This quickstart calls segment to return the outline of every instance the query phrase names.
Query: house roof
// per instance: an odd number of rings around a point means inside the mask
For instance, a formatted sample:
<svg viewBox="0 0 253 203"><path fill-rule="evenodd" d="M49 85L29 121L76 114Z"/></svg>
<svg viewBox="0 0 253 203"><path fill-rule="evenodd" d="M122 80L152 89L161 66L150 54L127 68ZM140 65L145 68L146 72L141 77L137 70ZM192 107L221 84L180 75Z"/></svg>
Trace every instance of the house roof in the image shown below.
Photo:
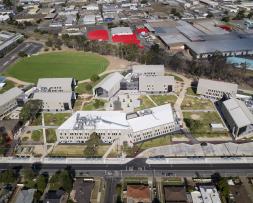
<svg viewBox="0 0 253 203"><path fill-rule="evenodd" d="M164 189L164 198L166 202L187 202L186 190L185 190L184 186L165 186Z"/></svg>
<svg viewBox="0 0 253 203"><path fill-rule="evenodd" d="M15 203L32 203L34 194L36 191L36 189L30 189L26 190L20 190L15 200Z"/></svg>
<svg viewBox="0 0 253 203"><path fill-rule="evenodd" d="M127 185L127 198L130 198L135 199L139 201L151 200L150 199L150 191L148 186L142 185Z"/></svg>

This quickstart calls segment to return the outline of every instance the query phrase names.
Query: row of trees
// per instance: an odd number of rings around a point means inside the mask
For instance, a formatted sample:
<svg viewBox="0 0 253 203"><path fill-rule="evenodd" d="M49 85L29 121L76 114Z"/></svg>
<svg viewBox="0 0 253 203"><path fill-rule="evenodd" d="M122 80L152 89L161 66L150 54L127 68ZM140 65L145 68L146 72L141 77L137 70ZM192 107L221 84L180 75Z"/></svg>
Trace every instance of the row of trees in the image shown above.
<svg viewBox="0 0 253 203"><path fill-rule="evenodd" d="M205 60L197 60L199 59L191 60L187 59L181 52L173 55L165 50L160 48L158 44L153 45L148 49L141 49L135 45L113 44L106 42L90 41L85 38L85 36L73 36L63 35L61 39L56 37L51 40L53 46L57 46L63 44L71 48L82 51L89 51L98 53L102 55L113 55L130 61L134 61L138 62L142 64L164 64L168 68L180 73L189 74L192 76L201 77L206 77L211 79L215 79L222 80L239 83L245 83L248 85L253 85L252 77L246 74L246 67L241 69L234 68L232 65L226 63L226 58L222 56L221 52L217 52L212 56Z"/></svg>

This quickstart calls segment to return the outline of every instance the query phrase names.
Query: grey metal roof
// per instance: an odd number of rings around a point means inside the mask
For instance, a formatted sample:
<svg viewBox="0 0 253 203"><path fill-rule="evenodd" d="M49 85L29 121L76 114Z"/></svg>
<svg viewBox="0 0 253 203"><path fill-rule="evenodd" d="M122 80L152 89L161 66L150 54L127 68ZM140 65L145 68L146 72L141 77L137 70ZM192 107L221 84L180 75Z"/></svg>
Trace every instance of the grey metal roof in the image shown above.
<svg viewBox="0 0 253 203"><path fill-rule="evenodd" d="M45 87L49 88L52 87L59 87L59 86L63 89L70 89L71 91L71 86L73 79L74 78L42 78L38 80L37 86L38 88Z"/></svg>
<svg viewBox="0 0 253 203"><path fill-rule="evenodd" d="M218 90L224 92L231 92L233 91L237 92L238 86L237 84L221 81L217 81L213 80L205 79L200 78L198 82L198 88L203 86L207 88L213 89L214 90Z"/></svg>
<svg viewBox="0 0 253 203"><path fill-rule="evenodd" d="M16 87L14 87L9 90L1 94L0 95L0 105L3 105L8 102L18 97L22 94L23 94L23 91L20 89Z"/></svg>
<svg viewBox="0 0 253 203"><path fill-rule="evenodd" d="M30 189L26 190L23 190L19 191L19 192L14 202L15 203L32 203L34 194L36 190L37 189Z"/></svg>
<svg viewBox="0 0 253 203"><path fill-rule="evenodd" d="M5 32L0 32L0 36L1 34L0 38L3 38L1 39L0 40L0 50L2 50L7 47L14 43L18 40L24 37L22 36L24 35L22 35L18 33L17 34ZM9 33L9 37L7 36Z"/></svg>
<svg viewBox="0 0 253 203"><path fill-rule="evenodd" d="M138 73L153 72L159 72L164 73L164 65L133 65L132 67L132 71L133 73L137 73L138 75Z"/></svg>
<svg viewBox="0 0 253 203"><path fill-rule="evenodd" d="M57 103L58 101L62 102L66 102L70 101L73 97L73 92L38 92L34 93L33 99L37 99L39 100L51 102L55 102Z"/></svg>
<svg viewBox="0 0 253 203"><path fill-rule="evenodd" d="M102 81L97 84L94 88L95 89L99 87L100 87L108 91L110 91L116 84L120 83L120 81L124 78L120 73L116 72L114 73L113 73L105 77Z"/></svg>
<svg viewBox="0 0 253 203"><path fill-rule="evenodd" d="M177 22L180 24L177 28L180 32L181 33L185 36L192 41L202 41L204 40L202 36L203 34L204 36L204 33L194 27L190 24L185 21L181 21L181 20Z"/></svg>
<svg viewBox="0 0 253 203"><path fill-rule="evenodd" d="M253 124L253 115L247 107L243 101L233 98L228 100L227 100L223 102L223 104L236 124L239 128L242 127L252 124Z"/></svg>
<svg viewBox="0 0 253 203"><path fill-rule="evenodd" d="M213 53L217 51L223 52L227 52L246 51L252 51L253 49L253 39L236 39L234 40L222 40L214 41L194 42L187 42L186 45L197 54Z"/></svg>
<svg viewBox="0 0 253 203"><path fill-rule="evenodd" d="M114 35L125 33L132 34L133 33L130 27L114 27L116 28L111 28L111 34Z"/></svg>
<svg viewBox="0 0 253 203"><path fill-rule="evenodd" d="M180 34L160 34L159 36L166 45L180 44L180 43L184 44L190 41L183 35L179 33Z"/></svg>

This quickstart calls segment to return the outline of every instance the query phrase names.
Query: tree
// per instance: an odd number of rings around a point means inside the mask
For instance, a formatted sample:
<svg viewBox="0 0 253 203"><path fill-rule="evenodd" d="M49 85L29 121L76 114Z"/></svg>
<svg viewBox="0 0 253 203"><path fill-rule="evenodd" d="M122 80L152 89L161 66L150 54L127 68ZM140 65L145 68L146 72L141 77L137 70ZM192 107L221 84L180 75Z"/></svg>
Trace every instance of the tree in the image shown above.
<svg viewBox="0 0 253 203"><path fill-rule="evenodd" d="M245 18L245 11L246 10L243 9L239 10L234 18L236 20L241 20Z"/></svg>
<svg viewBox="0 0 253 203"><path fill-rule="evenodd" d="M24 51L21 51L18 53L19 57L23 57L21 58L26 57L27 57L27 55Z"/></svg>
<svg viewBox="0 0 253 203"><path fill-rule="evenodd" d="M70 192L72 190L73 182L73 178L70 173L70 171L65 169L66 170L56 172L52 177L51 176L50 182L56 190L57 189L62 189L67 192Z"/></svg>
<svg viewBox="0 0 253 203"><path fill-rule="evenodd" d="M12 0L3 0L3 4L7 7L10 7L14 4L10 1Z"/></svg>
<svg viewBox="0 0 253 203"><path fill-rule="evenodd" d="M248 19L252 18L253 14L253 11L250 11L247 16L247 18L250 18Z"/></svg>
<svg viewBox="0 0 253 203"><path fill-rule="evenodd" d="M53 45L53 43L51 39L47 39L49 40L45 42L45 45L49 47L52 47Z"/></svg>
<svg viewBox="0 0 253 203"><path fill-rule="evenodd" d="M230 21L230 17L228 16L224 16L221 20L221 21L228 22Z"/></svg>
<svg viewBox="0 0 253 203"><path fill-rule="evenodd" d="M22 12L24 10L23 7L24 6L17 6L16 8L17 12Z"/></svg>
<svg viewBox="0 0 253 203"><path fill-rule="evenodd" d="M40 175L37 179L36 183L37 189L40 193L43 193L47 185L47 179L44 175Z"/></svg>
<svg viewBox="0 0 253 203"><path fill-rule="evenodd" d="M14 183L17 177L16 176L13 170L6 170L0 173L0 183L9 184Z"/></svg>
<svg viewBox="0 0 253 203"><path fill-rule="evenodd" d="M31 100L26 103L25 104L22 109L20 113L20 118L23 122L30 121L28 120L33 121L36 117L38 113L39 113L42 108L42 101L40 100Z"/></svg>
<svg viewBox="0 0 253 203"><path fill-rule="evenodd" d="M99 75L95 74L91 76L90 79L92 82L95 82L99 80L100 79Z"/></svg>
<svg viewBox="0 0 253 203"><path fill-rule="evenodd" d="M207 17L207 18L211 18L215 16L210 12L208 12Z"/></svg>
<svg viewBox="0 0 253 203"><path fill-rule="evenodd" d="M84 154L89 157L94 157L96 155L98 146L102 143L101 142L100 136L95 133L94 133L90 135L90 139L87 141L86 142L87 145L84 151Z"/></svg>

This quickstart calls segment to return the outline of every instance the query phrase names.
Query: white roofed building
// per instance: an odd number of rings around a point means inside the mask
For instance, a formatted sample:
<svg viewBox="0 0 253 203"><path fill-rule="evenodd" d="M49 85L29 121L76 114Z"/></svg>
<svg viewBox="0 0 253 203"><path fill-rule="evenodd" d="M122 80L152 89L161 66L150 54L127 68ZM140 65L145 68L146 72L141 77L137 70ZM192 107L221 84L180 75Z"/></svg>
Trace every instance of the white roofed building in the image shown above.
<svg viewBox="0 0 253 203"><path fill-rule="evenodd" d="M74 89L77 84L76 85L76 80L73 78L42 78L38 80L37 87L33 96L33 99L37 99L42 100L43 104L42 106L44 111L62 111L71 110L73 107L75 99L76 101L76 96L74 92Z"/></svg>
<svg viewBox="0 0 253 203"><path fill-rule="evenodd" d="M236 139L244 137L249 135L253 135L253 115L244 102L240 100L233 98L232 98L223 102L221 106L221 111L224 118L231 132Z"/></svg>
<svg viewBox="0 0 253 203"><path fill-rule="evenodd" d="M117 35L129 35L133 34L133 32L130 27L114 27L116 28L111 28L111 34L112 36Z"/></svg>
<svg viewBox="0 0 253 203"><path fill-rule="evenodd" d="M74 92L35 92L33 98L35 100L41 100L43 101L43 105L42 107L44 111L64 111L71 110L73 107L75 99L76 99L75 94Z"/></svg>
<svg viewBox="0 0 253 203"><path fill-rule="evenodd" d="M238 85L237 84L220 81L217 81L205 79L199 79L198 85L197 88L197 94L199 94L207 98L218 100L222 98L225 94L226 95L230 97L234 97L235 98L237 93L238 87Z"/></svg>
<svg viewBox="0 0 253 203"><path fill-rule="evenodd" d="M132 71L134 75L143 76L163 76L165 73L164 65L133 65L132 67Z"/></svg>
<svg viewBox="0 0 253 203"><path fill-rule="evenodd" d="M42 78L38 80L37 87L38 90L44 92L69 92L73 91L75 86L76 86L76 82L74 78Z"/></svg>
<svg viewBox="0 0 253 203"><path fill-rule="evenodd" d="M79 111L74 114L67 120L56 130L57 138L60 143L85 143L89 138L92 133L97 133L101 138L104 143L111 143L115 140L119 140L119 144L126 142L131 145L131 144L173 132L179 129L175 115L170 104L160 106L129 114L119 111Z"/></svg>
<svg viewBox="0 0 253 203"><path fill-rule="evenodd" d="M0 95L0 117L4 116L12 110L18 106L18 102L17 99L25 93L20 89L16 87L15 87L1 94Z"/></svg>
<svg viewBox="0 0 253 203"><path fill-rule="evenodd" d="M124 77L120 74L121 73L116 72L107 76L93 88L93 95L94 97L98 97L106 99L109 99L117 93L120 89L120 83Z"/></svg>
<svg viewBox="0 0 253 203"><path fill-rule="evenodd" d="M168 93L174 91L175 87L175 83L174 76L151 76L147 77L143 76L140 76L139 79L139 90L140 92L153 93Z"/></svg>
<svg viewBox="0 0 253 203"><path fill-rule="evenodd" d="M219 194L215 186L201 186L199 187L200 191L203 201L203 203L221 203L221 198L220 200Z"/></svg>

